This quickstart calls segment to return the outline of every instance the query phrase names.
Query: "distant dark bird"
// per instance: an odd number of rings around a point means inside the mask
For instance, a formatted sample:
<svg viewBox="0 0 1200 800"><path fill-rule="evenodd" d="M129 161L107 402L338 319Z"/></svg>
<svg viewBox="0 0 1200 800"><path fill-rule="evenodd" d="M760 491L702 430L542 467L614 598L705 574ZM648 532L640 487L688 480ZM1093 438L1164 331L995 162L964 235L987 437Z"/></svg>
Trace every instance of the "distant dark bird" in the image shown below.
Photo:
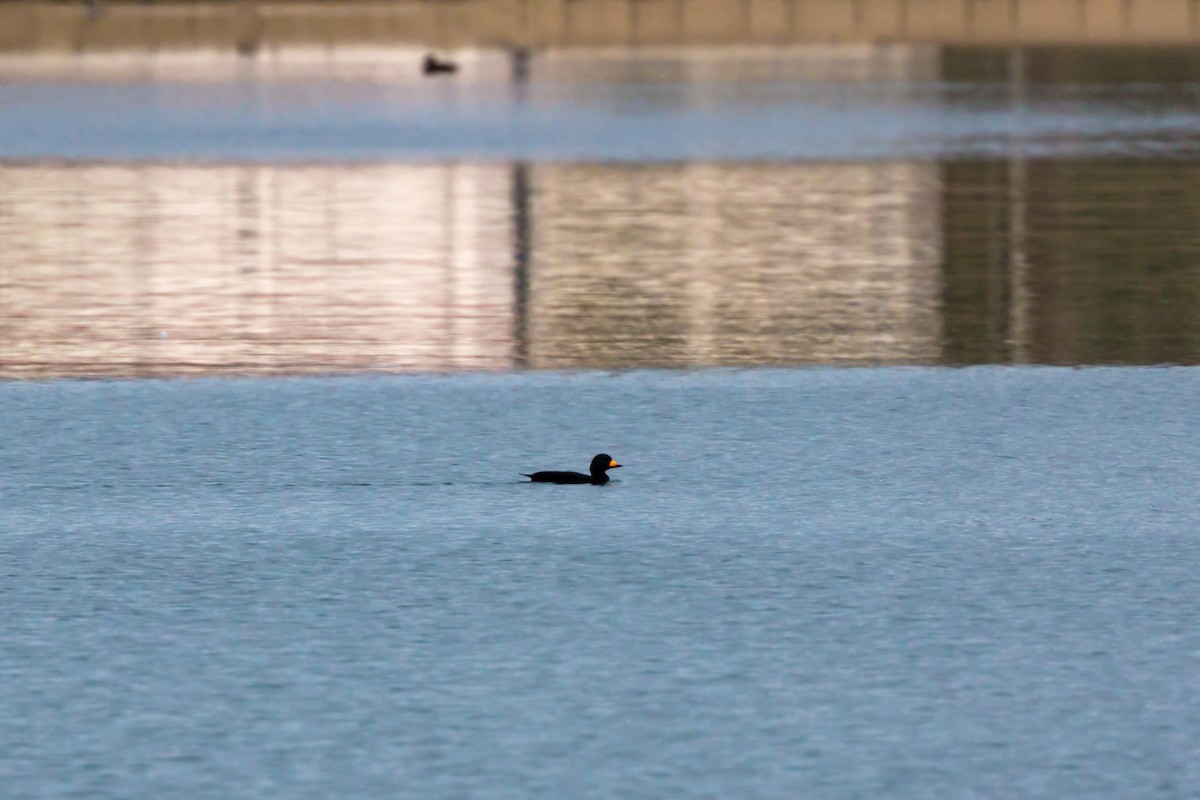
<svg viewBox="0 0 1200 800"><path fill-rule="evenodd" d="M458 71L458 66L455 62L447 60L441 60L431 53L424 57L422 64L422 75L452 74Z"/></svg>
<svg viewBox="0 0 1200 800"><path fill-rule="evenodd" d="M590 466L590 475L565 471L542 471L531 474L522 474L533 482L542 482L560 484L584 484L603 485L610 481L606 470L622 467L607 454L598 454L592 460Z"/></svg>

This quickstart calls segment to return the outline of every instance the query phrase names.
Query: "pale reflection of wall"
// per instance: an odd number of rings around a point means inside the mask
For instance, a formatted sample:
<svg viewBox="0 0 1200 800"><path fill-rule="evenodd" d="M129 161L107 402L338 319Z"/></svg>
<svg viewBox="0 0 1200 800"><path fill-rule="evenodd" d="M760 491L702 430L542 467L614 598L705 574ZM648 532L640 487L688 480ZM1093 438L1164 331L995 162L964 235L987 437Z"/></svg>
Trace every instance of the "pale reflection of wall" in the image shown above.
<svg viewBox="0 0 1200 800"><path fill-rule="evenodd" d="M822 83L848 83L891 80L942 81L939 47L899 45L887 46L841 44L782 48L699 47L682 50L651 48L637 51L632 57L629 51L614 49L567 49L544 52L533 61L529 91L534 98L542 89L555 90L561 85L609 86L673 83L685 85L692 105L703 107L706 103L705 92L728 93L729 84L740 84L751 90L756 84L815 81Z"/></svg>
<svg viewBox="0 0 1200 800"><path fill-rule="evenodd" d="M510 250L508 169L492 166L267 167L263 166L4 166L0 170L5 193L0 210L4 292L0 297L0 376L21 376L471 368L506 368L512 360L512 272L502 256Z"/></svg>
<svg viewBox="0 0 1200 800"><path fill-rule="evenodd" d="M940 227L937 165L922 163L862 162L779 165L540 166L534 171L536 230L529 305L530 365L537 368L904 362L937 362L940 356Z"/></svg>
<svg viewBox="0 0 1200 800"><path fill-rule="evenodd" d="M249 81L295 84L306 81L340 81L377 86L385 83L389 89L407 92L439 86L421 74L419 64L427 51L417 47L348 47L344 48L294 47L269 53L252 59L209 50L97 50L79 54L55 51L8 55L0 60L0 81L57 80L74 82L159 81L210 83ZM511 56L502 50L477 50L458 52L454 57L474 87L508 87L512 71Z"/></svg>

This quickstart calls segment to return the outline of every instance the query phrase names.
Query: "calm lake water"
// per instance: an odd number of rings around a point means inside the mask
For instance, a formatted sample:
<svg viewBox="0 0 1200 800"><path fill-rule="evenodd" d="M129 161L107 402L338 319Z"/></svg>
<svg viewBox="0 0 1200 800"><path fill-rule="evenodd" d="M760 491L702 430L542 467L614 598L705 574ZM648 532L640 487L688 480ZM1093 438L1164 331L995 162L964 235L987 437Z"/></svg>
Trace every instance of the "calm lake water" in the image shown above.
<svg viewBox="0 0 1200 800"><path fill-rule="evenodd" d="M7 797L874 797L1187 798L1200 794L1200 588L1195 487L1200 479L1199 373L1189 370L986 368L943 370L885 369L378 378L15 383L0 386L6 438L0 453L0 601L6 609L0 663L0 778ZM625 464L609 487L525 485L516 473L544 467L580 468L601 448Z"/></svg>
<svg viewBox="0 0 1200 800"><path fill-rule="evenodd" d="M1189 51L980 51L892 46L745 51L461 53L462 72L448 81L417 78L418 52L279 52L248 58L168 53L0 58L0 379L0 401L0 792L4 797L373 798L1192 798L1200 796L1200 592L1198 370L1200 359L1200 57ZM518 472L582 468L600 450L626 465L607 487L526 486Z"/></svg>

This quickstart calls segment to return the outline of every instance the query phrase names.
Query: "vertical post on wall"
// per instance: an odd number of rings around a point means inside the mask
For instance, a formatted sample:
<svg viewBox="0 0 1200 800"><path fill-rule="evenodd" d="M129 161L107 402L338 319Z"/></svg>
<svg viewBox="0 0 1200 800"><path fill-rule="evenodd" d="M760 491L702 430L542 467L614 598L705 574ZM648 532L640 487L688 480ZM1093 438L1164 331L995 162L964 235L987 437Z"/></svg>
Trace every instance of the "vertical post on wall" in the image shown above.
<svg viewBox="0 0 1200 800"><path fill-rule="evenodd" d="M240 0L234 8L235 46L236 51L240 56L249 57L256 55L260 47L263 31L263 24L257 7L246 0Z"/></svg>
<svg viewBox="0 0 1200 800"><path fill-rule="evenodd" d="M444 10L444 3L433 0L434 4L435 34L434 32L435 46L439 48L446 48L446 23Z"/></svg>
<svg viewBox="0 0 1200 800"><path fill-rule="evenodd" d="M513 32L512 40L517 48L523 48L528 47L530 42L529 19L529 4L530 0L517 0L519 10L517 16L517 30Z"/></svg>

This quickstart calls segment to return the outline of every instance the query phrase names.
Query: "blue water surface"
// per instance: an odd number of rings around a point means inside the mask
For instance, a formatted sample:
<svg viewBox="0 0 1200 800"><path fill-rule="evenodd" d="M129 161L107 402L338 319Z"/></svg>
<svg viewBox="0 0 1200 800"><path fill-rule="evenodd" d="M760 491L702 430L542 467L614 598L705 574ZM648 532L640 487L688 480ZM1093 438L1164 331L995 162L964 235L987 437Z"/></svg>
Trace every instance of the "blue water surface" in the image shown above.
<svg viewBox="0 0 1200 800"><path fill-rule="evenodd" d="M357 72L330 55L328 61L217 58L164 67L149 55L123 71L107 66L100 57L66 60L47 73L0 75L0 159L288 161L495 160L657 162L703 160L959 159L1009 157L1195 157L1200 83L1028 83L1022 78L954 80L943 76L936 60L921 48L845 48L754 51L690 50L650 57L637 52L564 58L536 53L524 81L514 81L499 54L476 54L459 76L435 80L414 79L416 66L391 56L359 56Z"/></svg>
<svg viewBox="0 0 1200 800"><path fill-rule="evenodd" d="M0 780L5 797L838 798L1180 798L1200 795L1200 600L1198 372L1190 369L975 368L470 375L434 377L8 383L0 386L0 719ZM608 487L525 485L516 473L541 468L581 468L601 449L625 464Z"/></svg>

